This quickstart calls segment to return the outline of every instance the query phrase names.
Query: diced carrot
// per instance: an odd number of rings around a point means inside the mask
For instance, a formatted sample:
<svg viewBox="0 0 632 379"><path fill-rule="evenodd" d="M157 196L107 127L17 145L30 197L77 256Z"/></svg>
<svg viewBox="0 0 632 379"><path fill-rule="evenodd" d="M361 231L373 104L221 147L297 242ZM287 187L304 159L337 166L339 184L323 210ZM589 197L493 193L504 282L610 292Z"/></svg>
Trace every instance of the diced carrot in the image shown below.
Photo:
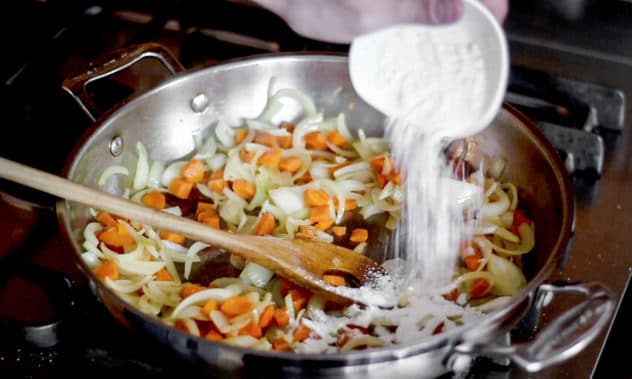
<svg viewBox="0 0 632 379"><path fill-rule="evenodd" d="M357 208L357 203L354 199L346 198L345 199L345 211L349 211ZM339 202L337 197L335 197L333 198L334 208L337 210Z"/></svg>
<svg viewBox="0 0 632 379"><path fill-rule="evenodd" d="M242 143L245 139L247 136L249 132L247 129L237 129L235 133L235 143L238 145Z"/></svg>
<svg viewBox="0 0 632 379"><path fill-rule="evenodd" d="M95 268L95 273L98 278L103 281L108 277L113 280L118 280L119 276L118 267L114 260L107 260Z"/></svg>
<svg viewBox="0 0 632 379"><path fill-rule="evenodd" d="M315 237L317 229L312 226L300 226L299 228L299 232L295 234L296 239L297 238L304 239L310 239L314 237Z"/></svg>
<svg viewBox="0 0 632 379"><path fill-rule="evenodd" d="M471 255L464 258L464 261L468 270L471 271L475 271L479 268L480 262L481 257L477 255Z"/></svg>
<svg viewBox="0 0 632 379"><path fill-rule="evenodd" d="M277 140L275 136L269 133L260 131L261 132L257 132L254 139L254 143L255 143L263 145L270 147L276 147L277 145Z"/></svg>
<svg viewBox="0 0 632 379"><path fill-rule="evenodd" d="M198 183L202 181L204 177L205 169L204 165L201 160L197 159L192 159L184 165L181 170L181 176L187 181L191 183Z"/></svg>
<svg viewBox="0 0 632 379"><path fill-rule="evenodd" d="M519 209L516 209L513 213L513 220L512 224L509 229L512 233L517 234L519 234L518 231L520 225L524 223L528 223L531 224L531 220L524 215L524 211Z"/></svg>
<svg viewBox="0 0 632 379"><path fill-rule="evenodd" d="M301 168L302 164L302 160L298 157L294 156L289 156L291 157L282 158L279 163L279 170L282 171L286 171L291 173L295 173L296 172Z"/></svg>
<svg viewBox="0 0 632 379"><path fill-rule="evenodd" d="M274 305L270 304L271 305L266 306L261 314L260 318L259 319L259 327L263 329L267 328L271 323L274 315L275 309Z"/></svg>
<svg viewBox="0 0 632 379"><path fill-rule="evenodd" d="M288 293L291 294L293 303L294 311L297 312L306 306L308 301L311 296L311 292L302 288L298 287L289 290Z"/></svg>
<svg viewBox="0 0 632 379"><path fill-rule="evenodd" d="M195 293L208 289L208 287L205 287L197 284L191 283L185 283L182 287L180 293L180 297L183 299Z"/></svg>
<svg viewBox="0 0 632 379"><path fill-rule="evenodd" d="M185 243L186 239L184 235L170 231L166 230L161 230L159 234L160 238L163 240L168 240L177 244L183 245Z"/></svg>
<svg viewBox="0 0 632 379"><path fill-rule="evenodd" d="M272 346L274 351L290 351L292 350L290 346L286 340L282 338L279 338L273 342Z"/></svg>
<svg viewBox="0 0 632 379"><path fill-rule="evenodd" d="M304 192L304 199L306 203L309 207L314 207L325 206L329 204L330 197L328 193L322 189L306 189Z"/></svg>
<svg viewBox="0 0 632 379"><path fill-rule="evenodd" d="M292 148L293 144L293 137L291 133L290 135L282 136L276 136L277 140L278 146L284 149L288 149Z"/></svg>
<svg viewBox="0 0 632 379"><path fill-rule="evenodd" d="M96 220L102 224L106 226L117 226L118 223L114 217L108 213L103 211L99 211L95 217Z"/></svg>
<svg viewBox="0 0 632 379"><path fill-rule="evenodd" d="M474 298L480 297L484 295L487 291L489 289L490 285L489 281L483 278L478 278L473 280L472 285L470 289L470 295Z"/></svg>
<svg viewBox="0 0 632 379"><path fill-rule="evenodd" d="M251 336L255 338L261 338L263 334L261 328L258 323L257 323L253 321L241 329L239 331L239 335L247 335Z"/></svg>
<svg viewBox="0 0 632 379"><path fill-rule="evenodd" d="M155 209L164 209L166 206L166 199L165 195L161 192L156 190L150 190L144 197L143 195L142 201L145 205Z"/></svg>
<svg viewBox="0 0 632 379"><path fill-rule="evenodd" d="M207 183L207 187L212 191L217 193L222 194L225 188L227 188L228 184L224 179L210 179Z"/></svg>
<svg viewBox="0 0 632 379"><path fill-rule="evenodd" d="M220 310L228 317L232 317L240 315L251 311L255 308L255 304L246 297L244 296L236 296L227 300L220 306Z"/></svg>
<svg viewBox="0 0 632 379"><path fill-rule="evenodd" d="M390 181L397 185L401 185L402 181L400 172L394 171L388 177L389 181Z"/></svg>
<svg viewBox="0 0 632 379"><path fill-rule="evenodd" d="M445 326L444 322L440 322L433 330L432 335L436 335L441 333L442 332L443 332Z"/></svg>
<svg viewBox="0 0 632 379"><path fill-rule="evenodd" d="M210 203L203 202L199 202L197 203L196 212L196 220L202 212L208 211L212 211L215 212L216 209L214 204Z"/></svg>
<svg viewBox="0 0 632 379"><path fill-rule="evenodd" d="M254 229L254 234L260 236L273 234L275 226L275 220L272 214L268 213L263 213L259 221L256 225Z"/></svg>
<svg viewBox="0 0 632 379"><path fill-rule="evenodd" d="M217 300L213 299L209 299L202 308L201 311L205 316L210 317L210 313L215 310L218 310L219 308Z"/></svg>
<svg viewBox="0 0 632 379"><path fill-rule="evenodd" d="M239 153L240 155L240 157L243 163L251 163L254 156L254 153L248 151L244 149L241 149Z"/></svg>
<svg viewBox="0 0 632 379"><path fill-rule="evenodd" d="M347 161L336 165L329 168L329 173L330 177L334 177L334 173L339 169L349 165L353 163L351 161Z"/></svg>
<svg viewBox="0 0 632 379"><path fill-rule="evenodd" d="M274 148L266 151L258 160L257 164L273 169L278 168L281 160L282 149L278 148Z"/></svg>
<svg viewBox="0 0 632 379"><path fill-rule="evenodd" d="M367 241L368 237L368 230L366 229L360 228L356 228L351 232L350 241L357 243L359 243Z"/></svg>
<svg viewBox="0 0 632 379"><path fill-rule="evenodd" d="M183 320L179 319L175 321L174 327L177 329L185 332L190 333L189 329Z"/></svg>
<svg viewBox="0 0 632 379"><path fill-rule="evenodd" d="M388 177L381 174L377 174L378 184L380 188L384 188L388 182Z"/></svg>
<svg viewBox="0 0 632 379"><path fill-rule="evenodd" d="M312 206L310 216L310 220L312 223L316 223L332 221L329 205L313 207Z"/></svg>
<svg viewBox="0 0 632 379"><path fill-rule="evenodd" d="M291 133L294 131L295 127L296 126L292 123L288 122L282 122L280 126L280 128L283 128L287 130L287 131Z"/></svg>
<svg viewBox="0 0 632 379"><path fill-rule="evenodd" d="M232 189L237 195L246 200L250 200L256 192L256 186L248 181L244 179L235 179L232 184Z"/></svg>
<svg viewBox="0 0 632 379"><path fill-rule="evenodd" d="M389 175L395 167L393 160L389 156L385 155L381 155L375 157L371 159L370 164L373 169L379 174L385 175Z"/></svg>
<svg viewBox="0 0 632 379"><path fill-rule="evenodd" d="M344 226L334 226L333 228L332 226L332 231L333 235L340 238L345 236L346 232L346 227Z"/></svg>
<svg viewBox="0 0 632 379"><path fill-rule="evenodd" d="M345 277L341 275L331 274L326 274L324 275L323 276L323 280L330 285L335 287L342 286L347 286L347 283Z"/></svg>
<svg viewBox="0 0 632 379"><path fill-rule="evenodd" d="M224 170L223 168L219 168L221 169L215 171L210 175L210 179L223 179L224 177Z"/></svg>
<svg viewBox="0 0 632 379"><path fill-rule="evenodd" d="M173 279L169 273L166 268L163 267L161 270L157 271L154 275L154 280L159 281L173 281Z"/></svg>
<svg viewBox="0 0 632 379"><path fill-rule="evenodd" d="M300 287L293 282L285 278L281 278L280 292L283 297L284 297L288 294L290 290L300 288Z"/></svg>
<svg viewBox="0 0 632 379"><path fill-rule="evenodd" d="M279 308L275 309L273 317L275 322L277 326L282 327L288 325L289 321L289 315L288 315L286 307L281 307L283 308Z"/></svg>
<svg viewBox="0 0 632 379"><path fill-rule="evenodd" d="M304 139L306 144L306 148L312 150L327 150L326 140L325 136L321 133L317 131L305 134Z"/></svg>
<svg viewBox="0 0 632 379"><path fill-rule="evenodd" d="M311 175L309 171L306 171L304 175L296 179L295 182L298 184L305 184L311 182L313 178L312 179Z"/></svg>
<svg viewBox="0 0 632 379"><path fill-rule="evenodd" d="M180 178L176 178L171 181L168 187L169 192L175 196L181 199L186 199L188 198L193 187L193 183L189 182L184 179Z"/></svg>
<svg viewBox="0 0 632 379"><path fill-rule="evenodd" d="M224 337L219 331L212 329L203 337L206 339L212 341L218 342L223 340L225 338Z"/></svg>
<svg viewBox="0 0 632 379"><path fill-rule="evenodd" d="M329 133L327 137L327 141L336 146L341 147L347 144L347 141L345 137L337 131L334 130Z"/></svg>
<svg viewBox="0 0 632 379"><path fill-rule="evenodd" d="M450 301L456 301L456 300L458 297L459 293L457 288L454 288L453 290L447 293L442 295L443 296L445 300Z"/></svg>
<svg viewBox="0 0 632 379"><path fill-rule="evenodd" d="M460 255L466 266L469 271L474 271L478 270L482 258L482 254L478 247L469 240L461 241L460 248Z"/></svg>
<svg viewBox="0 0 632 379"><path fill-rule="evenodd" d="M287 122L283 122L280 126L282 128L286 129L289 133L289 135L285 136L278 136L276 137L278 145L282 148L284 149L288 149L292 147L293 145L293 138L292 134L294 130L295 126L291 123Z"/></svg>
<svg viewBox="0 0 632 379"><path fill-rule="evenodd" d="M325 231L328 229L333 225L335 221L334 220L330 218L330 219L322 221L319 222L315 224L315 227L320 230Z"/></svg>
<svg viewBox="0 0 632 379"><path fill-rule="evenodd" d="M135 243L133 236L129 232L126 226L121 223L117 223L117 225L115 226L108 227L97 235L99 241L103 242L110 247L117 248L122 248L128 245L131 245Z"/></svg>
<svg viewBox="0 0 632 379"><path fill-rule="evenodd" d="M301 342L308 338L311 332L311 329L304 324L300 324L295 330L293 334L293 340L299 342Z"/></svg>
<svg viewBox="0 0 632 379"><path fill-rule="evenodd" d="M220 219L219 215L216 211L212 210L208 210L199 214L197 218L197 221L201 223L212 227L218 229L220 229Z"/></svg>

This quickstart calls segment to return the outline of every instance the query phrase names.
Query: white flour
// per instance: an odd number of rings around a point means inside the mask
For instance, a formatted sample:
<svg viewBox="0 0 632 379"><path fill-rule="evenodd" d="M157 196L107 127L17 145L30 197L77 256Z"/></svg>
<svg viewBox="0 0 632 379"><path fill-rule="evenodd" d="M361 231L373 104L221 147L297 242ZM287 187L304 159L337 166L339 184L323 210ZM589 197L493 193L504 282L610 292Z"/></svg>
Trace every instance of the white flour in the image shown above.
<svg viewBox="0 0 632 379"><path fill-rule="evenodd" d="M449 29L426 29L397 27L378 32L370 38L371 48L356 47L356 52L365 50L376 55L362 59L373 59L374 64L354 66L354 84L368 82L360 93L369 95L368 101L379 106L389 117L386 127L386 135L391 145L392 155L399 164L405 176L406 213L395 242L395 249L405 255L401 257L413 262L414 272L413 278L424 282L419 288L437 288L449 282L457 262L458 245L463 235L463 207L456 202L453 183L443 178L452 176L450 168L440 159L444 138L465 136L477 122L476 116L480 113L484 83L483 61L477 45L461 33L454 33ZM353 46L350 57L354 57Z"/></svg>
<svg viewBox="0 0 632 379"><path fill-rule="evenodd" d="M476 44L461 34L444 34L439 30L433 30L434 34L414 28L385 30L354 43L350 53L350 64L353 84L365 100L389 116L386 126L386 135L391 145L392 154L404 175L406 207L399 230L394 242L396 250L406 262L403 266L408 273L396 283L400 293L405 293L407 306L388 310L372 308L356 312L350 311L336 323L331 320L313 323L316 330L325 329L331 331L350 323L360 325L398 325L395 332L385 332L384 339L389 343L402 343L413 342L430 335L439 324L446 329L456 325L452 320L456 314L465 323L480 316L479 311L444 300L441 296L449 286L457 265L459 243L465 235L462 205L457 203L454 183L444 178L453 176L452 169L445 164L441 153L446 137L463 137L479 125L477 117L481 111L485 82L482 57Z"/></svg>

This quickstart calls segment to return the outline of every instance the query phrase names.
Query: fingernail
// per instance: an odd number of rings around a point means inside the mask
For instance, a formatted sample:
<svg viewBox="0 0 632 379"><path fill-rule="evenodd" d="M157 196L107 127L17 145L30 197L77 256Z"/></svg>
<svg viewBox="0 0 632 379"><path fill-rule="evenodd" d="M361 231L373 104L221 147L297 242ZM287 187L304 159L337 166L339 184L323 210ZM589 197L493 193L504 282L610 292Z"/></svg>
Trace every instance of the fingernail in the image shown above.
<svg viewBox="0 0 632 379"><path fill-rule="evenodd" d="M434 22L441 23L446 23L453 22L457 20L461 17L462 11L462 0L435 0L431 2L431 14Z"/></svg>

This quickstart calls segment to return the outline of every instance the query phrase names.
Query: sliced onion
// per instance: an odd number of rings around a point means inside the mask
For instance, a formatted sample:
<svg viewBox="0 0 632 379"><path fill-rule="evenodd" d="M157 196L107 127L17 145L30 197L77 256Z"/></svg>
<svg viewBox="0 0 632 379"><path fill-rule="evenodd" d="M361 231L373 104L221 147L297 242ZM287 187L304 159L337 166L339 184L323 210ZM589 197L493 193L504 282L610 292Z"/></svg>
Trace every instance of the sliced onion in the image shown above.
<svg viewBox="0 0 632 379"><path fill-rule="evenodd" d="M154 188L160 187L161 183L161 176L165 169L165 163L161 161L153 161L150 168L148 180L148 186Z"/></svg>
<svg viewBox="0 0 632 379"><path fill-rule="evenodd" d="M491 202L486 201L481 207L480 212L482 219L498 217L509 209L510 204L508 196L501 190L497 188L494 192L494 194L497 198L495 201Z"/></svg>
<svg viewBox="0 0 632 379"><path fill-rule="evenodd" d="M269 195L274 204L282 210L286 214L291 214L297 211L306 207L303 193L295 188L287 187L283 187L269 191Z"/></svg>
<svg viewBox="0 0 632 379"><path fill-rule="evenodd" d="M273 276L274 272L260 265L253 262L248 262L243 270L240 274L240 278L244 279L253 285L259 288L263 288L270 280Z"/></svg>
<svg viewBox="0 0 632 379"><path fill-rule="evenodd" d="M98 186L100 187L104 186L109 178L114 175L120 175L129 176L129 168L119 165L112 165L103 170L99 177L97 181Z"/></svg>
<svg viewBox="0 0 632 379"><path fill-rule="evenodd" d="M81 254L82 261L83 260L86 264L87 266L91 268L95 268L97 266L101 263L100 258L94 252L90 251L87 251Z"/></svg>
<svg viewBox="0 0 632 379"><path fill-rule="evenodd" d="M333 174L335 178L338 178L345 175L352 173L368 170L372 170L370 165L369 163L365 161L361 161L353 164L342 167L335 171L334 172Z"/></svg>
<svg viewBox="0 0 632 379"><path fill-rule="evenodd" d="M86 226L83 231L83 236L86 241L89 242L95 246L98 246L100 242L96 236L96 232L101 231L103 228L102 224L98 222L92 222L87 225Z"/></svg>
<svg viewBox="0 0 632 379"><path fill-rule="evenodd" d="M235 145L235 130L222 120L219 120L216 125L215 130L215 134L219 142L226 147L230 148Z"/></svg>
<svg viewBox="0 0 632 379"><path fill-rule="evenodd" d="M355 139L353 137L347 126L345 114L341 112L341 113L338 114L337 119L337 130L347 141L351 141Z"/></svg>
<svg viewBox="0 0 632 379"><path fill-rule="evenodd" d="M521 270L514 264L511 261L491 253L487 265L487 269L493 276L493 285L491 288L491 293L500 296L513 296L525 287L527 282Z"/></svg>
<svg viewBox="0 0 632 379"><path fill-rule="evenodd" d="M182 168L187 162L185 161L176 161L167 166L167 167L163 172L161 177L160 182L164 187L168 187L171 182L175 179L180 177Z"/></svg>
<svg viewBox="0 0 632 379"><path fill-rule="evenodd" d="M348 341L341 347L340 346L340 351L343 352L349 351L361 346L380 347L385 345L385 341L380 338L369 335L360 335L352 338Z"/></svg>
<svg viewBox="0 0 632 379"><path fill-rule="evenodd" d="M187 306L204 302L212 299L219 302L223 302L234 296L238 295L241 291L240 287L232 285L225 288L213 288L197 292L183 299L173 311L171 315L172 318L178 318L181 311Z"/></svg>
<svg viewBox="0 0 632 379"><path fill-rule="evenodd" d="M147 150L141 142L137 142L136 146L138 155L135 174L132 188L137 191L146 187L148 183L149 177L149 164Z"/></svg>
<svg viewBox="0 0 632 379"><path fill-rule="evenodd" d="M151 280L151 276L145 276L141 280L135 281L124 279L117 280L113 280L107 276L105 281L107 285L118 293L130 293L135 292L142 288L144 284L145 284Z"/></svg>
<svg viewBox="0 0 632 379"><path fill-rule="evenodd" d="M232 345L243 347L252 347L257 344L259 340L251 336L247 335L240 335L242 336L230 337L229 337L223 340L223 342Z"/></svg>
<svg viewBox="0 0 632 379"><path fill-rule="evenodd" d="M215 139L212 135L205 141L205 143L197 149L197 153L194 156L194 158L202 160L207 159L215 155L217 150L217 144Z"/></svg>
<svg viewBox="0 0 632 379"><path fill-rule="evenodd" d="M206 163L209 168L212 172L214 172L220 169L225 166L227 159L226 155L222 153L217 153L211 157L207 159L206 158Z"/></svg>
<svg viewBox="0 0 632 379"><path fill-rule="evenodd" d="M333 144L326 140L326 144L329 149L340 156L346 157L349 158L353 158L358 157L358 155L357 151L353 150L349 150L343 149Z"/></svg>
<svg viewBox="0 0 632 379"><path fill-rule="evenodd" d="M272 101L276 101L281 99L285 97L290 98L298 102L302 106L304 113L304 117L311 117L317 114L316 107L314 103L310 97L302 91L292 88L285 88L277 91L272 97Z"/></svg>

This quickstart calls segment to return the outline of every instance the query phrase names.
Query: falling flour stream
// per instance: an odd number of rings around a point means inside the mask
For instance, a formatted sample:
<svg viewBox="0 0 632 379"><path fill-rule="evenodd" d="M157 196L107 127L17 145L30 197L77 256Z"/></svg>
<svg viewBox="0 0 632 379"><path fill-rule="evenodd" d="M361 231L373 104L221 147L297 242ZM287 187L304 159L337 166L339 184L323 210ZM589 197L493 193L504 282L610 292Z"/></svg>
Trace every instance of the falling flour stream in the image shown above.
<svg viewBox="0 0 632 379"><path fill-rule="evenodd" d="M453 288L452 278L456 269L460 241L471 234L464 224L464 212L474 211L482 197L479 187L455 180L454 169L442 158L442 151L450 141L477 133L489 124L500 108L507 80L508 57L504 33L492 16L477 2L466 0L463 18L455 24L438 26L402 25L386 28L357 38L352 43L349 55L350 76L355 90L365 101L386 115L385 134L390 143L391 153L404 177L405 208L391 246L397 259L391 260L389 285L380 289L383 297L406 307L385 308L375 307L354 311L352 306L337 326L325 318L320 322L314 318L311 327L323 334L349 322L367 326L373 318L386 319L397 325L396 336L397 343L413 343L433 331L435 327L418 328L422 319L450 328L450 315L460 314L465 324L482 316L478 311L443 299L441 295ZM305 349L318 348L308 345Z"/></svg>

